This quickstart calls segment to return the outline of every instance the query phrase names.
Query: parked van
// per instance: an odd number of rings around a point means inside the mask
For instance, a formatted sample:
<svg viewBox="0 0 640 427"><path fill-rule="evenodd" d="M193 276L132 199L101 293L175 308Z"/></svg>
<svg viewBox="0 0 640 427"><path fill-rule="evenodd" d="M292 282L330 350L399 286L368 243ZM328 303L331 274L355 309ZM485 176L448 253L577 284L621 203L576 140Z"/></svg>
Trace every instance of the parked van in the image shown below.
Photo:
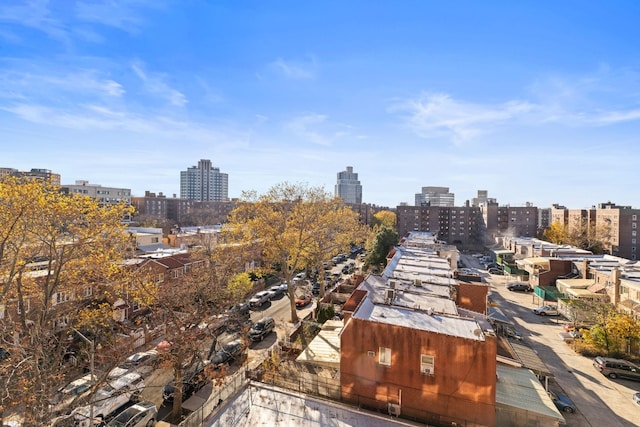
<svg viewBox="0 0 640 427"><path fill-rule="evenodd" d="M621 359L617 359L602 357L599 356L594 359L593 366L597 369L604 375L612 379L621 378L640 381L640 366L634 364L634 363Z"/></svg>
<svg viewBox="0 0 640 427"><path fill-rule="evenodd" d="M73 414L76 426L83 427L91 427L90 418L92 411L94 420L103 420L117 409L128 403L133 398L137 398L139 394L144 388L144 379L138 372L130 372L110 382L99 389L96 392L91 398L92 403L74 410Z"/></svg>

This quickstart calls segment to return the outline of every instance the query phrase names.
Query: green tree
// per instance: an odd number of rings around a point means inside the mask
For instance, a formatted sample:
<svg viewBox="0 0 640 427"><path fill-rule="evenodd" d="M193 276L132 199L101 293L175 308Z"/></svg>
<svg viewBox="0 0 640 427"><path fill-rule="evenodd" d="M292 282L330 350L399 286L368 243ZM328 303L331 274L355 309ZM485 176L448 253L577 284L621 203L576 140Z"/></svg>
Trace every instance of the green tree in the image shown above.
<svg viewBox="0 0 640 427"><path fill-rule="evenodd" d="M229 215L230 219L223 229L242 247L259 247L261 255L255 259L268 271L275 271L278 266L288 286L292 322L298 321L292 277L296 272L321 263L335 253L346 251L350 248L351 243L363 240L364 228L358 221L358 215L347 207L341 199L332 197L321 188L285 182L274 186L264 194L259 196L256 192L244 192L236 207Z"/></svg>
<svg viewBox="0 0 640 427"><path fill-rule="evenodd" d="M399 239L398 233L394 229L387 226L381 226L367 244L367 255L365 258L364 268L368 269L369 267L380 268L384 267L386 263L386 258L391 248L398 243Z"/></svg>

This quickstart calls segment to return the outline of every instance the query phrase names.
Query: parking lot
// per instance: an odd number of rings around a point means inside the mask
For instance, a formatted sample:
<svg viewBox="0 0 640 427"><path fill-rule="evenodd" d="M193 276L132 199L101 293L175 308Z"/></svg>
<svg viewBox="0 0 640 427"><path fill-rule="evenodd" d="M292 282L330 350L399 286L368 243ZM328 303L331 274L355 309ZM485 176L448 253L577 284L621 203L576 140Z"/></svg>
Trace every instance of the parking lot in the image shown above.
<svg viewBox="0 0 640 427"><path fill-rule="evenodd" d="M632 401L633 393L640 391L640 382L624 380L611 380L600 373L592 366L592 358L584 357L574 351L562 338L563 325L567 320L559 316L538 316L533 313L533 308L543 304L533 293L508 291L506 285L512 281L506 276L489 275L481 268L477 269L491 288L490 297L513 322L515 328L522 336L523 341L532 347L550 370L554 376L549 389L561 389L575 404L577 412L573 414L563 414L569 427L601 426L614 427L640 426L640 407ZM466 256L465 261L468 265L478 263Z"/></svg>

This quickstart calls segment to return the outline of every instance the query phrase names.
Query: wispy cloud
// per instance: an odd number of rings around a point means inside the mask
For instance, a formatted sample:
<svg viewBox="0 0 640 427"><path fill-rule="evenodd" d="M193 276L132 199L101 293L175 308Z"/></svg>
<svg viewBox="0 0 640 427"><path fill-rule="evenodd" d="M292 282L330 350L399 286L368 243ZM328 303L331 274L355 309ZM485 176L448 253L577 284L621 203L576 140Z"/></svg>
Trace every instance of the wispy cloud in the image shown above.
<svg viewBox="0 0 640 427"><path fill-rule="evenodd" d="M405 112L407 125L419 136L425 138L435 138L449 135L453 137L454 141L462 141L471 139L489 130L496 125L524 114L532 110L534 106L526 102L512 101L495 105L485 105L456 100L446 94L425 94L418 98L404 101L392 107L391 111Z"/></svg>
<svg viewBox="0 0 640 427"><path fill-rule="evenodd" d="M95 0L91 1L81 1L77 2L75 12L78 19L84 22L96 23L107 26L119 29L126 32L133 33L138 32L144 23L143 15L140 11L141 8L147 8L159 6L161 2L156 0L152 1L132 0Z"/></svg>
<svg viewBox="0 0 640 427"><path fill-rule="evenodd" d="M352 126L339 123L330 122L327 115L312 113L296 116L283 125L285 130L299 138L317 145L328 146L332 145L334 141L352 135Z"/></svg>
<svg viewBox="0 0 640 427"><path fill-rule="evenodd" d="M147 91L152 94L156 95L169 101L174 106L182 107L186 105L188 101L185 95L179 91L169 86L165 81L168 77L166 75L155 73L148 73L143 70L143 65L139 63L134 63L131 67L137 76L142 80Z"/></svg>
<svg viewBox="0 0 640 427"><path fill-rule="evenodd" d="M269 64L270 68L287 78L294 79L311 79L315 77L317 68L317 62L314 56L310 56L308 60L303 61L287 60L279 58Z"/></svg>
<svg viewBox="0 0 640 427"><path fill-rule="evenodd" d="M47 34L50 38L65 42L69 42L68 30L63 22L52 14L49 7L50 5L48 0L32 0L23 2L16 2L13 4L4 4L0 5L0 22L20 26L25 26Z"/></svg>
<svg viewBox="0 0 640 427"><path fill-rule="evenodd" d="M568 77L550 76L537 80L527 88L528 99L509 100L496 104L478 103L454 98L451 94L439 93L429 93L395 103L388 111L395 113L400 113L407 127L422 138L449 138L455 143L471 140L481 135L503 127L518 126L538 126L548 124L576 127L610 126L620 123L640 120L640 74L631 69L613 70L602 66L597 72L588 75Z"/></svg>

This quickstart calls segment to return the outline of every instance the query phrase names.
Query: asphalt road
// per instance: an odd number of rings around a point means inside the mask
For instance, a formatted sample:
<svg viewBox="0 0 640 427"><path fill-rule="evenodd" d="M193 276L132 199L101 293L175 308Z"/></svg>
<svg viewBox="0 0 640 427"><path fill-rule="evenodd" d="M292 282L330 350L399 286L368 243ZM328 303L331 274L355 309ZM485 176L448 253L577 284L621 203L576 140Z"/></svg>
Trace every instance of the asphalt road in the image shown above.
<svg viewBox="0 0 640 427"><path fill-rule="evenodd" d="M570 345L565 342L561 335L563 331L562 325L568 320L561 317L536 316L532 311L534 307L542 305L538 298L529 293L511 292L506 289L506 284L511 281L506 276L493 276L478 268L491 289L491 299L496 302L504 313L511 318L516 328L523 336L523 341L534 349L553 374L555 383L550 388L559 387L574 403L578 411L573 414L563 414L569 427L623 427L640 426L640 406L633 403L632 395L640 390L640 382L617 379L612 380L598 372L592 365L592 358L587 358L573 351ZM464 262L473 267L480 267L476 259L464 255Z"/></svg>

